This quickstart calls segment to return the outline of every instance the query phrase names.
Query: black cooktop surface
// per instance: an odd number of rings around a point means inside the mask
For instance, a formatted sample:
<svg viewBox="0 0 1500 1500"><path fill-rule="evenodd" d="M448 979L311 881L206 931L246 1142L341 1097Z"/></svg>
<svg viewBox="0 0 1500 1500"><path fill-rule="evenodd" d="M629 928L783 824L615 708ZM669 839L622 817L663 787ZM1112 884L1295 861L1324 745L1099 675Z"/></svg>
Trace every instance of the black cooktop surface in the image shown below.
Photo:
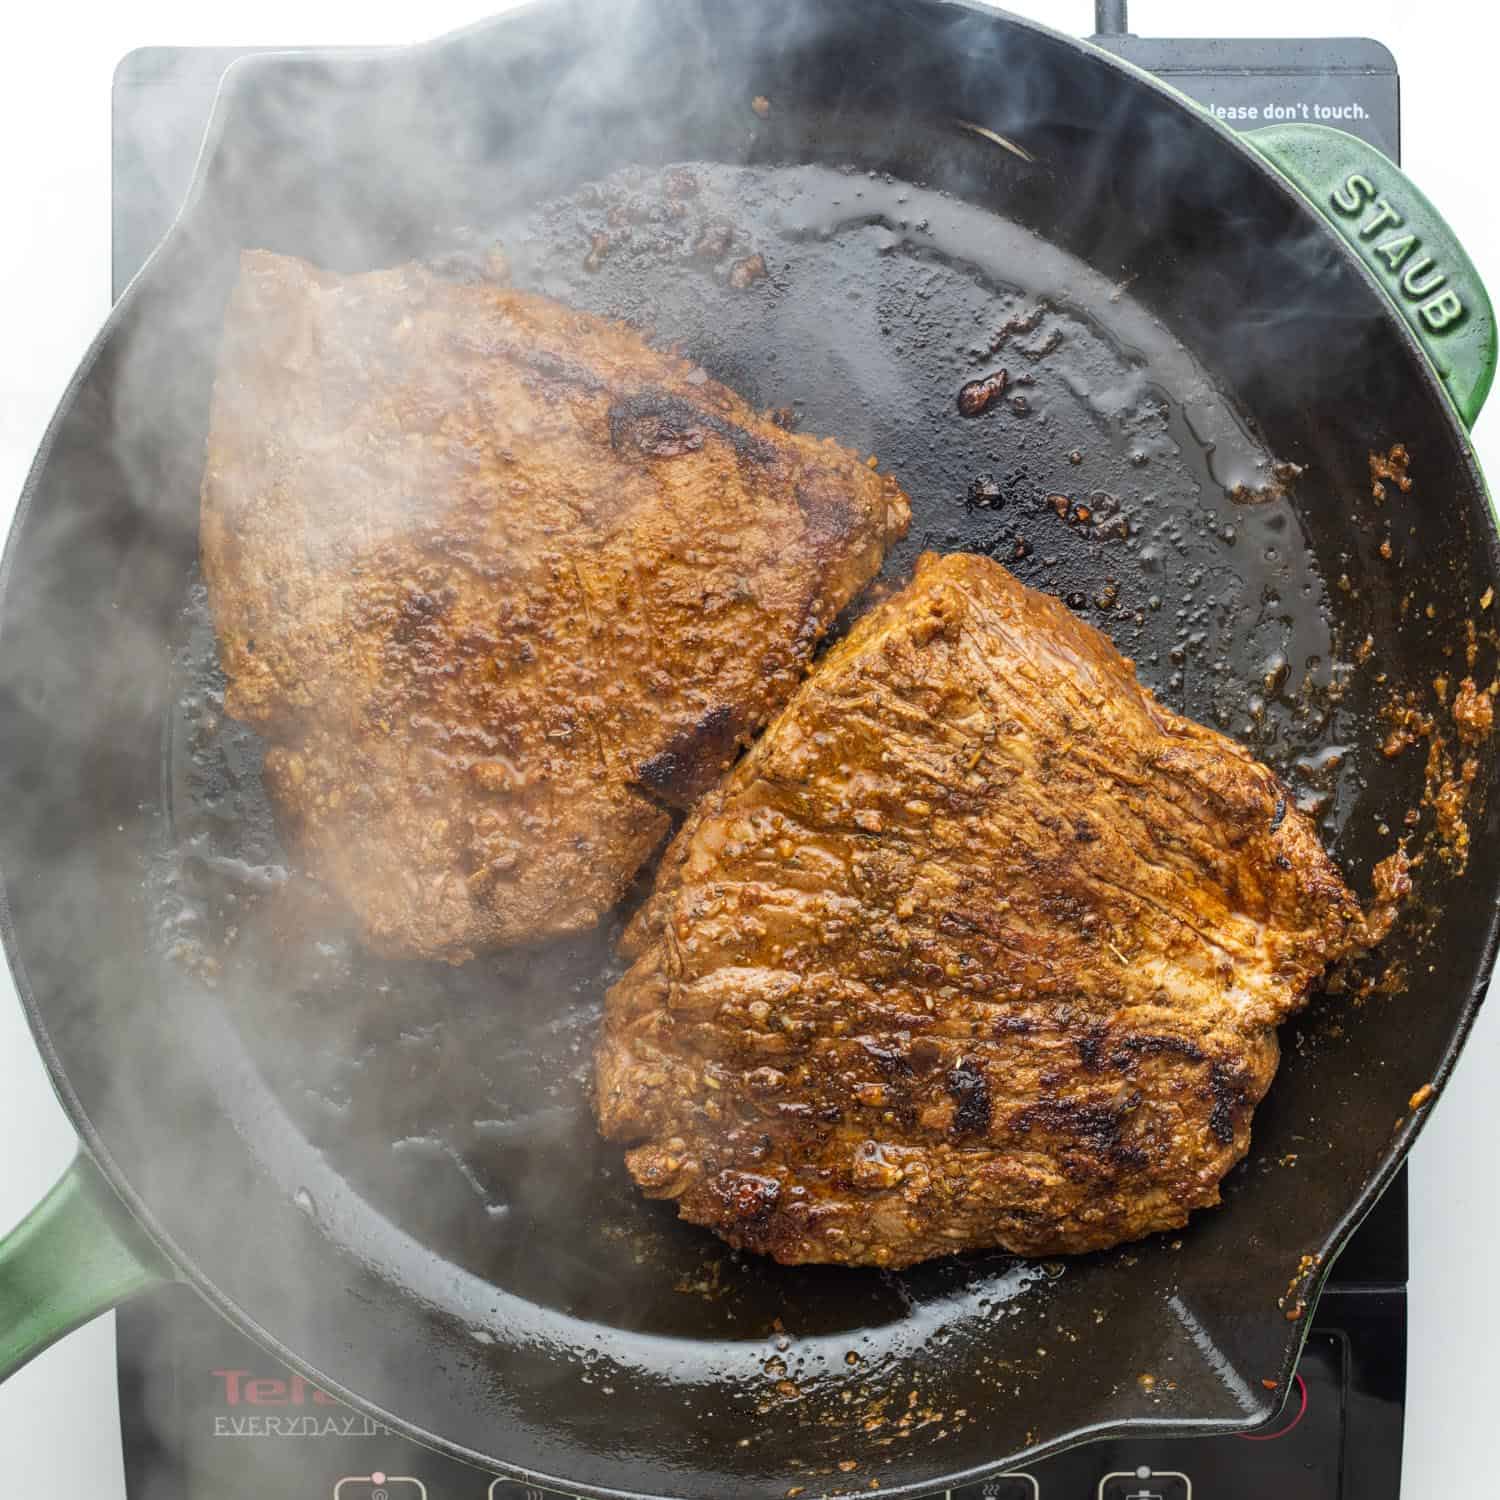
<svg viewBox="0 0 1500 1500"><path fill-rule="evenodd" d="M190 1291L178 1289L126 1308L118 1316L121 1403L129 1500L327 1500L382 1500L421 1500L547 1500L542 1492L479 1472L426 1450L325 1398L228 1326ZM1309 1337L1287 1409L1262 1437L1110 1441L1085 1445L1019 1473L952 1493L955 1500L1376 1500L1396 1500L1399 1490L1405 1337L1405 1288L1341 1285L1325 1295Z"/></svg>
<svg viewBox="0 0 1500 1500"><path fill-rule="evenodd" d="M325 1500L545 1500L541 1492L479 1472L421 1448L363 1416L355 1415L280 1367L185 1289L171 1288L127 1307L118 1314L119 1374L129 1500ZM1016 1474L953 1493L956 1500L1393 1500L1399 1495L1406 1344L1407 1209L1404 1171L1342 1256L1316 1315L1287 1408L1264 1434L1252 1437L1124 1440L1087 1444ZM1369 41L1177 41L1118 36L1099 40L1137 65L1150 68L1239 128L1304 118L1349 129L1399 159L1399 85L1394 61L1383 47ZM243 50L154 48L130 53L116 73L113 106L113 284L117 296L167 229L187 187L220 75Z"/></svg>

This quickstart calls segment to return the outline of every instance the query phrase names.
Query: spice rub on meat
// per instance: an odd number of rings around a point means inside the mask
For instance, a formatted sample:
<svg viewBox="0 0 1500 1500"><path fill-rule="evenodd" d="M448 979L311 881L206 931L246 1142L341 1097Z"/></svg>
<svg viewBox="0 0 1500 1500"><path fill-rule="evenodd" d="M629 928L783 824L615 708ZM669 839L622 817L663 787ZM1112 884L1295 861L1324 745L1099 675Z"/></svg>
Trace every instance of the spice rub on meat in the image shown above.
<svg viewBox="0 0 1500 1500"><path fill-rule="evenodd" d="M627 327L497 285L451 283L418 266L340 276L270 252L247 252L228 308L216 380L201 509L201 550L228 686L226 709L267 738L266 781L289 842L355 913L370 946L387 955L463 959L480 950L582 928L606 912L670 829L667 805L688 805L793 693L821 636L910 523L898 486L834 442L786 432L684 360L656 351Z"/></svg>
<svg viewBox="0 0 1500 1500"><path fill-rule="evenodd" d="M1372 940L1357 902L1277 776L1228 739L1159 707L1105 636L983 557L925 555L910 586L865 616L819 667L721 787L705 797L668 850L655 893L623 940L633 966L610 993L597 1066L599 1120L642 1188L733 1243L785 1261L897 1266L982 1246L1035 1255L1095 1250L1184 1223L1191 1211L1218 1202L1220 1179L1248 1150L1252 1114L1278 1066L1277 1031L1330 961Z"/></svg>

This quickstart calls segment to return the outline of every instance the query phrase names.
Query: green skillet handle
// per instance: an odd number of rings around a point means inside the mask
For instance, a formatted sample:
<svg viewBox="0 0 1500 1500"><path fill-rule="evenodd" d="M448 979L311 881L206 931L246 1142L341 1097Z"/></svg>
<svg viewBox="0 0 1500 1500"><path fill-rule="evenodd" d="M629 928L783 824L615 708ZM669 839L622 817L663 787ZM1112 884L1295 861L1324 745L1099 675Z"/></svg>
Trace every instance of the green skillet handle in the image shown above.
<svg viewBox="0 0 1500 1500"><path fill-rule="evenodd" d="M1464 424L1472 428L1489 391L1496 369L1497 337L1493 308L1477 271L1438 211L1396 165L1374 147L1345 132L1324 126L1289 124L1247 132L1243 138L1299 189L1357 253L1409 325L1444 383Z"/></svg>
<svg viewBox="0 0 1500 1500"><path fill-rule="evenodd" d="M0 1242L0 1382L61 1337L142 1290L175 1278L172 1268L130 1216L92 1161L81 1151L61 1179L36 1208Z"/></svg>

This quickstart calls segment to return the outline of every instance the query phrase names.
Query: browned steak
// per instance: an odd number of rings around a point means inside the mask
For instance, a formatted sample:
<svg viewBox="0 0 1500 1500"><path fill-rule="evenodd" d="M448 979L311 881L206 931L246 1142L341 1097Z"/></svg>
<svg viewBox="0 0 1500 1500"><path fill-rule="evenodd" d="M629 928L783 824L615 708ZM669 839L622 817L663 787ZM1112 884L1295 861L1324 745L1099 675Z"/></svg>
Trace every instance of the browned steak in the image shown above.
<svg viewBox="0 0 1500 1500"><path fill-rule="evenodd" d="M452 284L417 266L346 277L263 251L245 255L225 323L202 492L202 556L229 686L227 709L267 737L266 779L287 834L310 868L354 909L369 943L384 954L464 958L481 949L585 927L609 908L670 828L665 803L684 804L708 786L795 689L828 623L873 575L910 516L900 489L835 442L787 433L684 360L654 350L629 328L500 286Z"/></svg>
<svg viewBox="0 0 1500 1500"><path fill-rule="evenodd" d="M1093 1250L1184 1223L1192 1210L1218 1202L1220 1178L1247 1152L1252 1115L1278 1065L1276 1026L1297 1009L1325 966L1367 936L1358 904L1277 777L1229 740L1159 707L1105 636L982 557L925 556L909 588L868 614L818 668L720 789L707 795L668 851L655 894L625 936L633 966L610 994L597 1071L600 1121L648 1195L676 1199L682 1216L778 1260L900 1266L945 1253L995 1245L1027 1255Z"/></svg>

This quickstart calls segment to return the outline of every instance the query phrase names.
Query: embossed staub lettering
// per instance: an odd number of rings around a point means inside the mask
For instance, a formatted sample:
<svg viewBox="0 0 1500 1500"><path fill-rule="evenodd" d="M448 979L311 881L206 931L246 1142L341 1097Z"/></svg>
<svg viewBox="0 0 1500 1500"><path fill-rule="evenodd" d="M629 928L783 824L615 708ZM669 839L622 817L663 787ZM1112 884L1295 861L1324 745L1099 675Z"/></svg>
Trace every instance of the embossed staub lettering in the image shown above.
<svg viewBox="0 0 1500 1500"><path fill-rule="evenodd" d="M1346 220L1360 220L1356 233L1376 271L1397 288L1402 298L1414 304L1423 323L1432 333L1441 333L1460 323L1466 311L1462 300L1449 283L1449 274L1425 248L1419 235L1408 228L1406 218L1366 174L1352 172L1331 193L1330 200L1336 213Z"/></svg>

